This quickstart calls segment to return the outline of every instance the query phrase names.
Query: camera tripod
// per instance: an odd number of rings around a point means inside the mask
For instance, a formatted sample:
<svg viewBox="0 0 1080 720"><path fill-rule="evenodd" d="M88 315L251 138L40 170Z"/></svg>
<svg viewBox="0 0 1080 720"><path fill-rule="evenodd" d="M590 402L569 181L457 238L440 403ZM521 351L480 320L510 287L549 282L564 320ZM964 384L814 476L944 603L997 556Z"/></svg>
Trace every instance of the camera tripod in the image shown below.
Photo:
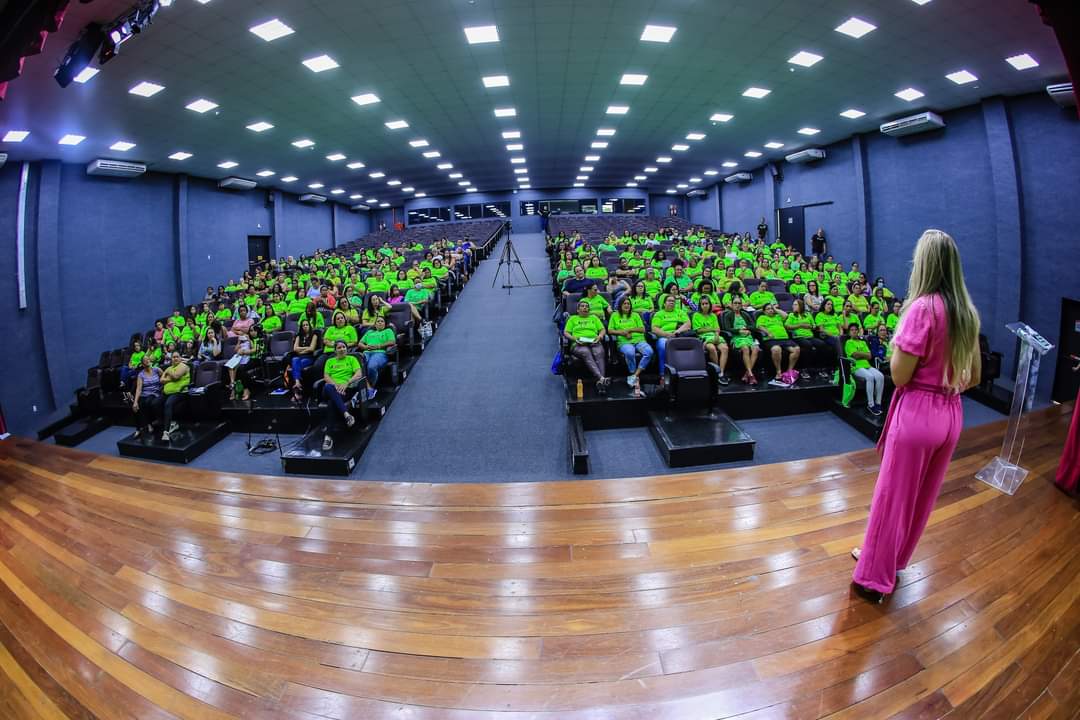
<svg viewBox="0 0 1080 720"><path fill-rule="evenodd" d="M506 281L501 287L508 290L508 294L515 287L528 287L532 286L518 255L512 241L512 237L509 234L500 256L499 263L493 278L492 289L498 280L500 272L505 264L506 270ZM513 266L515 263L525 282L526 283L515 285L513 277Z"/></svg>

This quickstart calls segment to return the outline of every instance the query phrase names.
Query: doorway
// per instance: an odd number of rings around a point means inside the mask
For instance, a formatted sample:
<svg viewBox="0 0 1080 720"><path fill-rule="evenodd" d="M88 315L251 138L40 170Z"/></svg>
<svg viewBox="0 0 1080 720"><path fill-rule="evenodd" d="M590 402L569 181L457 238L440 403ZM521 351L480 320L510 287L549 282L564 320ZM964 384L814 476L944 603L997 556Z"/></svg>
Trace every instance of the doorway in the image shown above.
<svg viewBox="0 0 1080 720"><path fill-rule="evenodd" d="M1077 363L1069 356L1080 356L1080 301L1062 297L1061 319L1055 375L1052 396L1053 401L1064 403L1076 398L1080 384L1080 372L1073 372L1072 368Z"/></svg>
<svg viewBox="0 0 1080 720"><path fill-rule="evenodd" d="M270 259L270 244L271 236L267 235L248 235L248 248L249 270L254 271L256 267Z"/></svg>
<svg viewBox="0 0 1080 720"><path fill-rule="evenodd" d="M777 239L800 252L805 252L804 206L784 208L777 209Z"/></svg>

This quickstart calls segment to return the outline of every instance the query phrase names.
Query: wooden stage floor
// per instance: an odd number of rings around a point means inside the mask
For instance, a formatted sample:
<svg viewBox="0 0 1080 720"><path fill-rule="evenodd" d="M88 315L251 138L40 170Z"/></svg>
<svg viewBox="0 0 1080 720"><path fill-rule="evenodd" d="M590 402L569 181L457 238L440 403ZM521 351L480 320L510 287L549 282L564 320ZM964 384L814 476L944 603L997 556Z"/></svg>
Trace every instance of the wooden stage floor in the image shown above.
<svg viewBox="0 0 1080 720"><path fill-rule="evenodd" d="M739 718L1076 718L1080 700L1080 505L1051 486L1071 407L1042 410L1033 417L1024 462L1034 471L1013 498L975 482L973 474L999 447L1002 423L965 432L930 526L897 591L885 606L870 605L849 595L850 548L860 541L877 469L874 451L738 470L618 480L486 485L433 485L230 475L93 455L18 439L0 444L0 718L455 718L633 718L641 720Z"/></svg>

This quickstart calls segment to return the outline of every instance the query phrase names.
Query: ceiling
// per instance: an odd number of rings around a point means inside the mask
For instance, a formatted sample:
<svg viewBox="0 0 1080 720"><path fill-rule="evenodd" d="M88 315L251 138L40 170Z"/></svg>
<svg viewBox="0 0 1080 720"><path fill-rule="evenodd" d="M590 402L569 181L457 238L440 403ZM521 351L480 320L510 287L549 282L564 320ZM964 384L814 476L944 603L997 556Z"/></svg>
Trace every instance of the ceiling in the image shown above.
<svg viewBox="0 0 1080 720"><path fill-rule="evenodd" d="M111 20L132 5L133 0L97 0L86 6L73 2L63 26L41 55L30 59L0 106L0 137L13 128L31 131L25 142L0 144L13 160L55 158L77 163L107 157L144 161L154 170L217 178L235 175L301 193L315 181L343 192L397 205L417 191L432 196L459 192L467 180L480 192L516 188L515 167L525 167L533 188L572 186L578 173L588 175L587 187L618 187L646 174L638 186L658 193L715 169L721 177L808 146L822 145L877 127L882 121L926 109L942 111L990 96L1027 93L1066 78L1065 66L1052 32L1025 0L758 0L264 0L176 0L89 82L60 89L51 74L86 22ZM294 33L267 43L247 29L277 17ZM497 25L500 42L469 45L462 28ZM878 27L858 40L833 30L854 15ZM647 23L678 28L667 44L639 40ZM325 53L340 67L315 74L300 61ZM127 90L143 80L166 86L153 97L132 96ZM1018 72L1004 58L1027 52L1041 64ZM787 62L799 50L825 57L808 69ZM484 88L481 76L508 74L510 87ZM979 80L958 86L944 76L964 68ZM220 106L201 115L184 106L202 97ZM910 85L926 95L909 103L892 94ZM619 85L624 72L648 75L643 86ZM68 132L87 136L78 146L58 146L57 139ZM360 107L349 98L370 91L382 101ZM750 85L772 90L762 100L741 96ZM108 149L118 139L137 144L127 153ZM275 125L261 134L245 128L259 120ZM625 116L605 114L610 104L629 105ZM867 113L855 121L838 115L850 107ZM383 123L403 118L411 127L391 131ZM514 107L517 117L496 118L493 110ZM729 123L709 122L714 113L731 113ZM193 154L184 161L167 159L176 150ZM316 143L300 150L291 143L304 137ZM600 127L616 129L614 137L595 137ZM521 140L503 140L506 130L520 130ZM522 142L524 152L507 152L507 142ZM796 132L804 126L821 130L811 138ZM227 159L239 164L229 171L216 166ZM758 160L743 157L749 149L764 153ZM706 134L703 140L685 140L691 131ZM424 149L409 146L416 138L429 141ZM334 152L348 157L337 163L325 158ZM762 147L770 141L785 143L781 150ZM676 142L691 146L686 152L671 151ZM442 153L437 160L421 156L432 149ZM597 140L610 143L604 150L589 148ZM265 168L277 175L256 177Z"/></svg>

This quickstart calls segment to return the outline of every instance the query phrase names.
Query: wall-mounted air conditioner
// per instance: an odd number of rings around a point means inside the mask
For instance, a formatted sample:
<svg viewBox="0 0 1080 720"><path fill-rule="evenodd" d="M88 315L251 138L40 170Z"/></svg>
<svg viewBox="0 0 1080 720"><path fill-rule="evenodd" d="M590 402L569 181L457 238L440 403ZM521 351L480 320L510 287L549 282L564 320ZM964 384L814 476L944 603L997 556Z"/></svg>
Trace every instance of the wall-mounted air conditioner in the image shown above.
<svg viewBox="0 0 1080 720"><path fill-rule="evenodd" d="M87 165L86 172L89 175L130 178L140 176L146 172L146 164L140 163L100 158L92 161Z"/></svg>
<svg viewBox="0 0 1080 720"><path fill-rule="evenodd" d="M696 188L686 193L686 197L699 197L703 200L707 198L708 192L704 189Z"/></svg>
<svg viewBox="0 0 1080 720"><path fill-rule="evenodd" d="M810 148L788 155L784 158L787 162L795 164L812 162L821 160L826 157L826 151L818 148Z"/></svg>
<svg viewBox="0 0 1080 720"><path fill-rule="evenodd" d="M726 177L723 182L730 183L740 183L752 181L752 174L749 172L740 172Z"/></svg>
<svg viewBox="0 0 1080 720"><path fill-rule="evenodd" d="M885 123L880 126L880 133L887 135L897 137L940 129L946 127L943 119L934 112L925 112Z"/></svg>
<svg viewBox="0 0 1080 720"><path fill-rule="evenodd" d="M369 206L365 204L357 204L350 207L350 210L355 212L366 211L370 210Z"/></svg>
<svg viewBox="0 0 1080 720"><path fill-rule="evenodd" d="M1046 91L1051 98L1061 107L1075 107L1077 103L1076 97L1073 91L1073 83L1060 83L1046 86Z"/></svg>
<svg viewBox="0 0 1080 720"><path fill-rule="evenodd" d="M309 193L300 196L299 201L307 203L323 203L327 201L327 199L325 196L314 194Z"/></svg>
<svg viewBox="0 0 1080 720"><path fill-rule="evenodd" d="M219 181L218 187L224 189L247 190L254 189L257 185L257 183L251 180L235 177L228 177Z"/></svg>

